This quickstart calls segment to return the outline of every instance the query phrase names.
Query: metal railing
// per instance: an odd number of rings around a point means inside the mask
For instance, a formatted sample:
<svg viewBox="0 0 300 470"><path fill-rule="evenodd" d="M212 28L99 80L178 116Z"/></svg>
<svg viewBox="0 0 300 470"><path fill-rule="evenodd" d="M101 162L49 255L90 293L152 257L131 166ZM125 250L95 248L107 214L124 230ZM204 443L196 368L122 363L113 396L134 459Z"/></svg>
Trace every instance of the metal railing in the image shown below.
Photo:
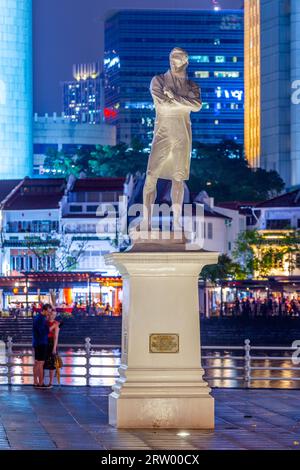
<svg viewBox="0 0 300 470"><path fill-rule="evenodd" d="M259 388L258 384L262 382L270 383L264 388L272 388L271 383L278 382L290 382L293 388L300 388L300 366L295 365L292 360L292 354L295 350L294 346L289 347L279 346L252 346L248 338L242 346L202 346L202 365L205 372L204 379L212 386L239 388ZM60 345L60 357L69 359L84 358L86 364L68 364L64 367L73 369L84 368L85 374L64 373L63 368L60 377L65 378L82 378L85 386L92 386L92 379L117 379L119 364L95 364L93 359L105 359L112 358L116 360L121 360L121 352L116 352L115 349L121 350L120 345L106 345L92 344L90 338L86 338L84 345L72 344L66 344ZM24 368L33 368L34 363L16 363L16 359L19 361L27 357L32 358L31 344L25 343L14 343L10 336L5 344L5 357L2 363L0 355L0 377L7 378L7 385L14 385L14 377L34 377L32 372L25 372ZM109 375L102 371L98 374L91 373L91 369L109 369L116 369L115 375ZM291 362L289 366L275 365L281 362ZM104 353L103 350L111 350L111 353ZM20 370L19 372L14 370L17 366ZM231 381L236 385L230 385ZM226 365L229 360L230 364Z"/></svg>

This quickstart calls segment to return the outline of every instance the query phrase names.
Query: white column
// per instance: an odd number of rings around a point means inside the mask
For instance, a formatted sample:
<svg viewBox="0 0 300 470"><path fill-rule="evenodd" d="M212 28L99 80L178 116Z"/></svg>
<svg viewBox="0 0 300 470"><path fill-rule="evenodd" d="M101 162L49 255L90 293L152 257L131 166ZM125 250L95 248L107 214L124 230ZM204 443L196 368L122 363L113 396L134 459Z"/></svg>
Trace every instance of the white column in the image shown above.
<svg viewBox="0 0 300 470"><path fill-rule="evenodd" d="M123 314L122 337L122 359L119 371L120 375L109 398L109 424L122 428L171 428L212 429L214 425L214 401L210 394L210 390L203 378L200 353L200 329L198 295L198 277L203 266L216 263L219 254L210 252L140 253L113 253L105 256L106 264L113 264L123 276Z"/></svg>

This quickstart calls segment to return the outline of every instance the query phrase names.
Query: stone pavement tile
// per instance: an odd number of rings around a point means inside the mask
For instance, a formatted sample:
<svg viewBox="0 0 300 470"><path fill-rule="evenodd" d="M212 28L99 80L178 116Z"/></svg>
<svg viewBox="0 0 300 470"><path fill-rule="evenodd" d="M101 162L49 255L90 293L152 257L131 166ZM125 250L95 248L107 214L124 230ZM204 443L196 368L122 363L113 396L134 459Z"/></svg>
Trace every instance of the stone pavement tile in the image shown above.
<svg viewBox="0 0 300 470"><path fill-rule="evenodd" d="M67 411L78 423L82 424L90 424L97 423L97 420L102 420L103 423L107 420L106 415L87 397L84 396L80 397L64 396L59 398L60 403Z"/></svg>
<svg viewBox="0 0 300 470"><path fill-rule="evenodd" d="M6 432L4 427L0 422L0 449L2 450L9 449L10 447Z"/></svg>
<svg viewBox="0 0 300 470"><path fill-rule="evenodd" d="M54 433L53 438L57 449L62 450L103 450L104 448L95 440L89 440L85 441L84 439L79 439L74 436L74 437L71 435L66 438L65 436L55 435Z"/></svg>
<svg viewBox="0 0 300 470"><path fill-rule="evenodd" d="M237 449L241 450L245 448L239 445L235 442L233 442L230 436L222 435L213 431L190 430L189 433L190 435L183 438L192 444L194 449L202 450L211 449L211 450L218 449L230 449L228 450ZM236 432L235 430L231 432Z"/></svg>
<svg viewBox="0 0 300 470"><path fill-rule="evenodd" d="M94 442L91 436L91 432L78 424L78 423L74 422L73 426L67 425L69 426L61 425L63 426L58 425L43 423L43 427L52 438L57 438L61 439L62 438L69 441L74 440L78 440L82 442L87 442L88 441L92 443Z"/></svg>
<svg viewBox="0 0 300 470"><path fill-rule="evenodd" d="M165 448L166 450L175 448L180 450L190 450L194 449L193 445L186 438L182 438L177 435L179 431L177 430L146 430L141 429L137 430L133 430L132 433L133 435L138 436L152 449L160 450Z"/></svg>
<svg viewBox="0 0 300 470"><path fill-rule="evenodd" d="M140 436L136 436L129 429L128 431L122 430L117 430L109 426L105 426L104 429L99 430L94 432L95 437L106 449L110 450L114 450L118 449L122 450L127 449L142 449L147 450L151 449L143 440Z"/></svg>
<svg viewBox="0 0 300 470"><path fill-rule="evenodd" d="M8 431L8 437L9 443L12 449L21 450L21 449L26 450L42 449L44 450L51 449L55 449L57 448L51 437L41 433L31 433L28 435L24 429L24 432L20 432Z"/></svg>
<svg viewBox="0 0 300 470"><path fill-rule="evenodd" d="M258 433L242 429L239 429L234 435L232 431L224 431L220 432L219 436L224 436L231 440L235 444L244 448L248 450L266 450L270 449L275 450L283 450L286 448L283 443L275 440L268 436L264 433Z"/></svg>
<svg viewBox="0 0 300 470"><path fill-rule="evenodd" d="M12 387L0 386L0 448L29 449L155 449L294 449L300 449L300 391L280 390L213 390L216 401L216 430L212 431L191 430L186 438L178 436L176 430L118 430L108 425L107 411L109 387L103 388L68 387L38 392L30 387Z"/></svg>

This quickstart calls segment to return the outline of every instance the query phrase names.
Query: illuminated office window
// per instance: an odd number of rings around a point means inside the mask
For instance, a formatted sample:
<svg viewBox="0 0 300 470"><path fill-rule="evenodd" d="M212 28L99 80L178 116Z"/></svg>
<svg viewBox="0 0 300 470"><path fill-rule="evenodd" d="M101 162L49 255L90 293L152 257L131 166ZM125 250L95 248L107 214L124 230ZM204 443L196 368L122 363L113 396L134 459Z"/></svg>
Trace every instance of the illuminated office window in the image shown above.
<svg viewBox="0 0 300 470"><path fill-rule="evenodd" d="M195 77L198 78L203 78L201 79L208 78L209 78L209 71L196 71L195 73Z"/></svg>
<svg viewBox="0 0 300 470"><path fill-rule="evenodd" d="M214 73L214 77L217 78L239 78L240 76L240 72L236 71L215 71Z"/></svg>
<svg viewBox="0 0 300 470"><path fill-rule="evenodd" d="M189 59L191 62L202 63L209 63L210 61L210 60L209 56L205 55L193 55L189 57Z"/></svg>

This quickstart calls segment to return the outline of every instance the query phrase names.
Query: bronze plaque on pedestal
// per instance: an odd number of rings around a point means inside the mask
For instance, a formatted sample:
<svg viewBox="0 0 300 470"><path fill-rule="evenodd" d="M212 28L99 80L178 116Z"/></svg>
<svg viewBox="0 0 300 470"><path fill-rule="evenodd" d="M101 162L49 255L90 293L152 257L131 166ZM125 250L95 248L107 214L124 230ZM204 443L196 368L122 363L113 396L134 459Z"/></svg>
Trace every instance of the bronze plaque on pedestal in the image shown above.
<svg viewBox="0 0 300 470"><path fill-rule="evenodd" d="M149 338L149 353L179 353L179 334L151 334Z"/></svg>

